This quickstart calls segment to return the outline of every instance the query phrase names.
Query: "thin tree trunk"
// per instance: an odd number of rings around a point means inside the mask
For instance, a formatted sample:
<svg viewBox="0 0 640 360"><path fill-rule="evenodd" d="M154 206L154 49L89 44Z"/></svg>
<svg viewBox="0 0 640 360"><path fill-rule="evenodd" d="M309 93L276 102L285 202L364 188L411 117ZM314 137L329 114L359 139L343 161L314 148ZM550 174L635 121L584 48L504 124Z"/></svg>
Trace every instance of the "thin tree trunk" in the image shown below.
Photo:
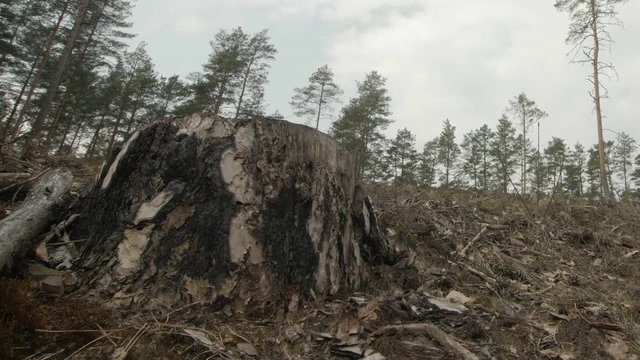
<svg viewBox="0 0 640 360"><path fill-rule="evenodd" d="M80 138L81 139L85 129L85 122L81 121L76 128L71 142L69 146L69 154L74 155L75 155L74 145L75 147L76 145L76 140ZM78 141L78 145L80 143L79 139Z"/></svg>
<svg viewBox="0 0 640 360"><path fill-rule="evenodd" d="M24 117L29 112L32 97L39 84L44 71L44 69L48 62L56 35L64 18L67 13L69 1L65 1L63 9L51 34L48 39L42 59L31 84L31 86L26 99L13 129L13 139L17 136L19 129ZM35 61L37 63L37 57Z"/></svg>
<svg viewBox="0 0 640 360"><path fill-rule="evenodd" d="M66 141L66 139L71 129L72 124L75 117L75 110L68 120L63 132L62 137L57 150L56 153L60 154L64 145Z"/></svg>
<svg viewBox="0 0 640 360"><path fill-rule="evenodd" d="M93 153L93 152L98 140L100 131L102 130L107 113L108 107L109 106L104 110L99 123L95 131L91 141L88 147L86 152L85 157L89 157L94 154Z"/></svg>
<svg viewBox="0 0 640 360"><path fill-rule="evenodd" d="M126 109L126 100L122 105L120 110L117 116L107 149L107 154L109 154L112 150L114 146L118 131L121 123L124 117Z"/></svg>
<svg viewBox="0 0 640 360"><path fill-rule="evenodd" d="M12 127L13 119L21 102L25 92L29 84L34 71L36 66L38 62L39 55L34 62L33 62L29 72L18 95L13 105L12 110L7 119L3 125L2 132L0 138L4 140L9 134Z"/></svg>
<svg viewBox="0 0 640 360"><path fill-rule="evenodd" d="M215 102L213 112L214 118L217 118L218 114L223 102L227 79L225 77L221 83L219 92Z"/></svg>
<svg viewBox="0 0 640 360"><path fill-rule="evenodd" d="M318 108L316 123L316 130L320 129L319 128L319 123L321 114L322 106L324 98L324 90L325 84L323 83L321 87L320 97L319 101Z"/></svg>
<svg viewBox="0 0 640 360"><path fill-rule="evenodd" d="M86 131L86 127L83 123L78 126L72 142L70 146L70 155L75 157L77 152L80 145L80 140L84 135ZM76 144L76 139L78 139L78 141Z"/></svg>
<svg viewBox="0 0 640 360"><path fill-rule="evenodd" d="M27 146L25 146L27 153L29 150L29 143L41 133L45 119L50 109L57 92L63 74L67 67L72 50L75 45L77 39L82 28L89 4L91 0L82 0L80 6L76 15L74 23L62 54L60 58L55 71L47 89L47 94L44 102L37 116L30 133Z"/></svg>
<svg viewBox="0 0 640 360"><path fill-rule="evenodd" d="M53 137L57 131L59 125L59 121L61 117L65 110L67 100L68 100L70 89L67 89L61 101L57 112L53 122L50 127L47 135L46 142L46 147L47 151L50 148Z"/></svg>
<svg viewBox="0 0 640 360"><path fill-rule="evenodd" d="M138 98L134 104L129 120L126 132L125 133L125 141L131 135L131 131L134 123L135 117L136 114L139 109L140 99Z"/></svg>
<svg viewBox="0 0 640 360"><path fill-rule="evenodd" d="M255 53L251 60L248 64L243 79L243 81L236 110L235 118L238 118L239 116L243 100L246 88L252 65L255 59Z"/></svg>
<svg viewBox="0 0 640 360"><path fill-rule="evenodd" d="M593 68L594 94L593 98L595 103L597 123L598 141L599 165L601 186L603 193L603 198L608 201L612 201L612 196L608 184L606 170L606 159L603 132L601 103L599 73L599 62L600 42L598 28L598 12L596 6L596 0L590 0L592 20L591 26L594 42L594 53L592 61Z"/></svg>

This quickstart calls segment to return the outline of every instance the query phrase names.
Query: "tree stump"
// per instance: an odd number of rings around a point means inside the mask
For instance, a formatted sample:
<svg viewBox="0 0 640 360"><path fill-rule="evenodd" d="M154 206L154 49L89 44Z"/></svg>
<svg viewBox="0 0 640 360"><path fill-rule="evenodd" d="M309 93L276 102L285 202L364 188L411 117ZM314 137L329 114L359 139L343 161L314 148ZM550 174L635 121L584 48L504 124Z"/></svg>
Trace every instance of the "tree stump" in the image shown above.
<svg viewBox="0 0 640 360"><path fill-rule="evenodd" d="M85 238L81 266L89 272L87 286L98 290L109 303L121 305L162 303L168 305L197 303L210 305L230 303L239 307L260 306L277 301L284 292L295 290L304 295L323 296L360 288L367 277L366 259L393 259L391 248L377 230L370 205L362 195L356 200L356 169L353 158L330 137L308 127L271 119L233 120L193 115L182 119L157 122L134 134L115 157L105 164L93 190L83 203L82 217L73 233L75 239Z"/></svg>

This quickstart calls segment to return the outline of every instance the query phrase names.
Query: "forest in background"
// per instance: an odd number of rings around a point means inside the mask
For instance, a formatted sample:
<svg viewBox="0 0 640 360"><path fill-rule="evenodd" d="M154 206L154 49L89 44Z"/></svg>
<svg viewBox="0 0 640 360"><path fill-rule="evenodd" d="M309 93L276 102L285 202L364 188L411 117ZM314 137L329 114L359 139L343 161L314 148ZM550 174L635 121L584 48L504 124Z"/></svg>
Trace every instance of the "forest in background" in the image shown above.
<svg viewBox="0 0 640 360"><path fill-rule="evenodd" d="M3 150L28 155L59 155L90 158L106 157L137 130L156 119L203 112L226 117L247 118L258 116L282 117L279 113L265 114L264 90L269 78L270 64L276 60L277 52L266 30L251 34L239 28L219 31L210 43L212 50L201 69L184 78L158 74L144 44L131 49L127 44L134 36L129 31L132 2L123 0L0 0L0 145ZM406 128L387 138L384 131L393 121L385 76L374 70L366 73L354 98L342 102L340 87L334 83L331 68L327 64L317 69L302 87L294 89L291 104L295 114L317 128L321 119L333 122L329 133L355 154L361 165L360 172L366 182L469 188L506 192L558 194L597 197L610 191L620 200L640 200L640 163L636 140L624 132L616 132L616 140L603 143L607 181L603 182L600 173L601 158L596 144L568 144L559 136L542 145L535 129L548 115L523 93L505 101L505 113L467 133L457 136L454 121L444 120L440 135L426 142L422 150L416 148L416 135ZM571 1L559 1L556 7L560 7ZM337 103L347 104L341 109L335 109Z"/></svg>

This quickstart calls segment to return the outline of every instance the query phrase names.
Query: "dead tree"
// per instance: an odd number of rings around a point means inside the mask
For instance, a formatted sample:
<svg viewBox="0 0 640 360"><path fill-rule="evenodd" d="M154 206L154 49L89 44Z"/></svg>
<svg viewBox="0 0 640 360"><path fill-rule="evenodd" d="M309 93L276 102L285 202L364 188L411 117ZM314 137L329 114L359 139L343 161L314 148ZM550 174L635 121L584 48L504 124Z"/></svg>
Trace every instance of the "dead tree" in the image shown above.
<svg viewBox="0 0 640 360"><path fill-rule="evenodd" d="M16 211L0 222L0 271L4 271L10 268L14 262L26 253L30 247L34 245L33 241L53 223L60 219L64 213L61 209L65 203L65 197L71 188L73 177L67 169L55 169L43 175L22 204Z"/></svg>

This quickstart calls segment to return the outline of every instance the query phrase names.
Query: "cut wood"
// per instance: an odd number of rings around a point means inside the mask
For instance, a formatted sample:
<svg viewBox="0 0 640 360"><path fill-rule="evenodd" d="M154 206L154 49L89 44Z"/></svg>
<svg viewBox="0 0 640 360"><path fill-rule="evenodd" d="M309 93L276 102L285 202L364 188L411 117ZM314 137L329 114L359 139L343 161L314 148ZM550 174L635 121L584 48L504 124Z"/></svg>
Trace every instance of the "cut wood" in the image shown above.
<svg viewBox="0 0 640 360"><path fill-rule="evenodd" d="M394 334L401 335L405 334L414 335L426 335L435 340L438 344L451 350L461 356L465 360L480 360L477 356L464 347L454 338L444 332L435 325L428 323L412 323L408 324L392 325L386 326L374 332L373 336L381 336L389 334Z"/></svg>
<svg viewBox="0 0 640 360"><path fill-rule="evenodd" d="M16 211L6 218L0 221L0 271L5 271L33 245L37 236L48 229L50 225L58 220L63 214L59 211L64 202L65 197L71 188L73 177L67 169L55 169L42 176L29 193L26 199Z"/></svg>
<svg viewBox="0 0 640 360"><path fill-rule="evenodd" d="M356 169L353 157L330 137L309 127L271 119L227 119L195 115L184 118L156 122L134 134L111 161L105 164L94 189L82 205L82 216L71 234L71 239L89 239L81 247L84 268L91 270L89 285L110 296L104 300L115 306L137 304L154 307L158 298L166 305L178 307L196 302L206 305L225 303L238 310L263 306L283 298L293 288L304 296L324 296L360 288L368 274L367 263L377 261L389 262L396 258L394 249L378 229L370 199L364 194L356 194Z"/></svg>

